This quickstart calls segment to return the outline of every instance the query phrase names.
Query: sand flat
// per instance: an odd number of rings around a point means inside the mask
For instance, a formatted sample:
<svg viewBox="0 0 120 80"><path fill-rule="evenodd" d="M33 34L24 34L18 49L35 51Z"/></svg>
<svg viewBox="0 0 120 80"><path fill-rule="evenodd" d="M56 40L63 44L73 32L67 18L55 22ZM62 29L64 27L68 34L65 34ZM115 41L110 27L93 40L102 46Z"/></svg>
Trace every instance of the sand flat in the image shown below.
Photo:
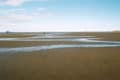
<svg viewBox="0 0 120 80"><path fill-rule="evenodd" d="M78 48L75 48L71 49L58 49L45 51L37 52L32 52L28 54L24 53L25 54L18 54L10 56L0 56L5 58L0 58L1 60L2 65L0 69L2 75L0 78L2 78L2 80L42 80L65 80L63 79L72 80L111 80L116 79L114 80L119 80L120 78L119 73L120 75L120 52L119 48Z"/></svg>
<svg viewBox="0 0 120 80"><path fill-rule="evenodd" d="M108 41L106 40L116 41L120 41L120 32L74 32L70 34L66 34L66 35L79 36L91 36L101 38L101 40L105 40Z"/></svg>
<svg viewBox="0 0 120 80"><path fill-rule="evenodd" d="M1 33L3 34L0 34L0 38L19 38L32 37L36 35L25 33L7 33L9 34L5 33Z"/></svg>
<svg viewBox="0 0 120 80"><path fill-rule="evenodd" d="M65 42L65 41L0 41L0 47L28 47L28 46L51 45L51 44L77 44L81 42ZM82 42L81 43L82 43Z"/></svg>
<svg viewBox="0 0 120 80"><path fill-rule="evenodd" d="M28 52L21 52L10 55L0 55L0 80L120 80L120 75L119 77L120 71L120 47L107 47L91 48L93 47L85 48L79 48L81 47L73 48L72 47L70 48L54 49L38 51ZM15 41L0 41L0 48L4 47L8 47L27 46L41 45L56 44L78 44L78 42L63 42L55 41L57 42L38 41L24 42L23 40L23 43L18 41L19 42ZM109 39L111 38L110 42L111 41L119 41L119 36L118 36L112 40L112 37L113 35L117 35L115 34L105 37L106 38L105 40ZM74 35L78 35L78 33L71 33ZM105 36L107 34L111 34L113 33L105 33ZM86 36L85 34L89 34L87 33L82 33ZM95 33L98 35L97 36L101 34ZM102 36L104 33L101 33ZM80 35L82 34L80 33L79 33Z"/></svg>

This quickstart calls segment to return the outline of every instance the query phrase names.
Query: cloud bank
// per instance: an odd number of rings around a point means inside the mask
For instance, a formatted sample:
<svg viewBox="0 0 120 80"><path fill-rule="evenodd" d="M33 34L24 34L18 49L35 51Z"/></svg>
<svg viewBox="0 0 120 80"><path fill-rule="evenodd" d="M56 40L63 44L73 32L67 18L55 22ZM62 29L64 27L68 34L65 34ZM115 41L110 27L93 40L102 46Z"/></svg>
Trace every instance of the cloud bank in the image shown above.
<svg viewBox="0 0 120 80"><path fill-rule="evenodd" d="M0 5L4 5L15 6L19 6L23 4L28 2L39 1L48 1L46 0L2 0L1 2L0 0Z"/></svg>

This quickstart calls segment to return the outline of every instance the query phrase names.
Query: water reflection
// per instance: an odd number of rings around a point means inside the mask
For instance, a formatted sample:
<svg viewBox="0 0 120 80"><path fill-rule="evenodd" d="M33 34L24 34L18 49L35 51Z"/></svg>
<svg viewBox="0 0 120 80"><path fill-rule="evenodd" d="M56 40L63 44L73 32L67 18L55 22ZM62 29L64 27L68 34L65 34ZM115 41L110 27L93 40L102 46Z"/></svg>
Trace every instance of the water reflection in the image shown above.
<svg viewBox="0 0 120 80"><path fill-rule="evenodd" d="M69 41L76 42L83 42L86 44L81 43L83 44L78 43L80 44L65 44L59 45L61 44L53 45L55 44L51 45L44 45L36 46L28 47L30 46L26 47L22 47L10 48L0 48L0 52L1 54L4 53L10 53L25 52L39 51L44 50L54 49L63 48L85 48L92 47L90 48L101 47L120 47L120 41L103 41L99 40L99 38L88 37L84 38L86 37L82 38L84 37L74 38L63 38L65 37L61 38L44 38L38 37L40 38L0 38L0 41L62 41L71 42Z"/></svg>
<svg viewBox="0 0 120 80"><path fill-rule="evenodd" d="M40 46L29 47L25 47L11 48L0 48L0 53L9 53L7 52L11 53L22 52L29 52L36 51L47 50L52 49L65 48L88 48L89 47L93 48L98 47L120 47L120 44L112 43L108 43L110 44L107 43L105 44L73 44L63 45L65 44L61 45L54 45Z"/></svg>

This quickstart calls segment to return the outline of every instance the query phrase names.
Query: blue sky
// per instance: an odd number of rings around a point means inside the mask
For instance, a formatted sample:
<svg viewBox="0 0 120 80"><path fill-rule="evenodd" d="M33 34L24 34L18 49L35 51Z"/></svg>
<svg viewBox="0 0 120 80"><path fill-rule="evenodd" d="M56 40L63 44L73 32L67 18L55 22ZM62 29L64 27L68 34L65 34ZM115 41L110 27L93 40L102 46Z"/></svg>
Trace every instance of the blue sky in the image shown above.
<svg viewBox="0 0 120 80"><path fill-rule="evenodd" d="M120 18L120 0L0 0L0 31L4 31L8 30L13 31L24 31L22 32L29 31L103 31L120 30L120 22L119 24Z"/></svg>

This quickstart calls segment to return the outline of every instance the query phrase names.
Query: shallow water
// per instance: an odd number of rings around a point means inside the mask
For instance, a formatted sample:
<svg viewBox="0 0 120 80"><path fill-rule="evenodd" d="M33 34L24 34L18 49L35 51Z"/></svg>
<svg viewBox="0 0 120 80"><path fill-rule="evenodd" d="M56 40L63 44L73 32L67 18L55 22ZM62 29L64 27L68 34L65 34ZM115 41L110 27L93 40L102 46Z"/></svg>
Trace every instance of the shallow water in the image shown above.
<svg viewBox="0 0 120 80"><path fill-rule="evenodd" d="M98 40L101 38L96 38L89 36L91 37L86 37L86 38L82 36L83 37L75 38L64 38L66 37L58 38L56 40L56 37L52 38L44 38L39 36L38 38L28 37L30 38L0 38L0 41L59 41L74 42L84 42L87 44L79 44L81 43L77 44L65 44L67 45L63 44L62 45L58 44L54 45L55 44L49 45L44 45L36 46L28 47L30 46L26 47L19 47L13 48L15 47L7 48L2 48L1 46L0 51L1 55L3 53L10 53L25 52L39 51L44 50L54 49L65 48L86 48L91 47L89 48L102 47L120 47L120 41L104 41ZM87 43L88 42L90 43Z"/></svg>
<svg viewBox="0 0 120 80"><path fill-rule="evenodd" d="M69 48L89 48L102 47L120 47L120 43L105 43L99 44L101 43L97 43L93 44L73 44L63 45L65 44L61 45L53 45L39 46L28 47L24 47L10 48L0 48L0 53L13 53L22 52L26 52L39 51L43 50L56 49Z"/></svg>

